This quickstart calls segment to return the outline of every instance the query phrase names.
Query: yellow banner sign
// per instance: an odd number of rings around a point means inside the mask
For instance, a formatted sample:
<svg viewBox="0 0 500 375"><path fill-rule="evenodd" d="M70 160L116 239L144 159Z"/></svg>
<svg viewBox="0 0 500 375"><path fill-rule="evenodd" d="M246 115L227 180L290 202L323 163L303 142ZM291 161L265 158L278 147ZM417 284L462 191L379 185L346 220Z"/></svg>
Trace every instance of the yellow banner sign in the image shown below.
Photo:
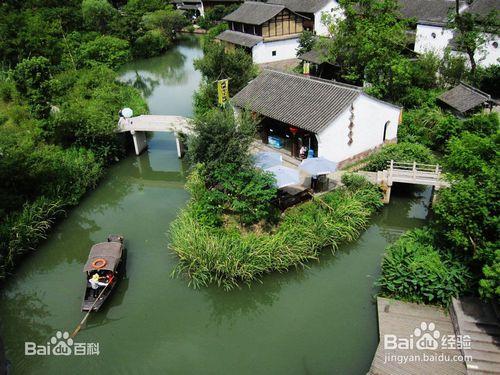
<svg viewBox="0 0 500 375"><path fill-rule="evenodd" d="M303 74L305 75L309 75L310 73L310 63L308 62L304 62L303 65Z"/></svg>
<svg viewBox="0 0 500 375"><path fill-rule="evenodd" d="M219 105L223 104L229 100L229 93L228 89L229 87L229 83L228 79L223 79L225 80L221 80L217 81L218 85L218 101Z"/></svg>

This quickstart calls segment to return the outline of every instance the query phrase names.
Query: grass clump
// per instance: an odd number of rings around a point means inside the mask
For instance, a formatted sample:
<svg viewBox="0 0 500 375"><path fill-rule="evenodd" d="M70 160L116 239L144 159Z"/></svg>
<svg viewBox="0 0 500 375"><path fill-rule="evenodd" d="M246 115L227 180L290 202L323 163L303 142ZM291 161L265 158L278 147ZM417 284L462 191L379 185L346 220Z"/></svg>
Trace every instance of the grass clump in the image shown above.
<svg viewBox="0 0 500 375"><path fill-rule="evenodd" d="M188 206L171 225L171 249L179 256L179 262L173 272L174 276L185 275L189 280L190 285L196 288L214 284L229 290L241 284L249 284L263 275L274 271L283 272L291 268L304 266L307 262L318 259L320 253L325 247L335 251L341 243L353 241L366 226L370 216L381 204L381 196L377 187L366 182L362 185L351 186L347 184L343 187L285 211L278 224L262 232L243 230L235 223L219 227L208 225L206 221L198 220L197 201L192 199Z"/></svg>

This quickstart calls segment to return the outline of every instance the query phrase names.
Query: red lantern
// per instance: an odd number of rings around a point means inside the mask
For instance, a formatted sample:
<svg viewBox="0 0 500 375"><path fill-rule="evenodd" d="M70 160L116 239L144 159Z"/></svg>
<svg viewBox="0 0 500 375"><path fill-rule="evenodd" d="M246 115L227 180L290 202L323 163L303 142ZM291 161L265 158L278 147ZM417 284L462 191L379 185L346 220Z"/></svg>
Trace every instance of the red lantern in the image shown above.
<svg viewBox="0 0 500 375"><path fill-rule="evenodd" d="M296 133L297 133L299 129L294 127L289 126L291 127L289 127L290 132L294 135L296 135Z"/></svg>

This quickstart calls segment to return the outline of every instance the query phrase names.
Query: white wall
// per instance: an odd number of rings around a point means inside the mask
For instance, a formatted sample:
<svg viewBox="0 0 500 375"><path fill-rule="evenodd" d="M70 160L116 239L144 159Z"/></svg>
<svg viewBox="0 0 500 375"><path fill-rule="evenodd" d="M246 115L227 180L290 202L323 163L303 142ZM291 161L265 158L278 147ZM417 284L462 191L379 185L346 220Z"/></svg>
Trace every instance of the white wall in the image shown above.
<svg viewBox="0 0 500 375"><path fill-rule="evenodd" d="M386 140L396 139L401 109L391 105L383 103L366 95L362 94L353 103L354 109L353 130L353 143L348 146L349 136L349 128L351 113L351 108L346 109L330 126L317 135L318 141L318 155L336 162L341 162L363 152L367 151L383 144L384 125L389 121L386 136Z"/></svg>
<svg viewBox="0 0 500 375"><path fill-rule="evenodd" d="M292 59L296 58L296 50L299 44L297 37L293 39L288 39L269 42L261 42L252 48L252 52L253 62L258 64L271 62ZM271 53L276 50L276 54L274 57Z"/></svg>
<svg viewBox="0 0 500 375"><path fill-rule="evenodd" d="M419 53L432 52L436 53L439 57L443 57L445 49L448 47L450 41L453 37L453 33L451 30L435 26L421 25L417 25L415 51ZM486 37L487 40L485 44L478 49L475 54L475 59L478 65L486 67L499 63L500 55L500 37L487 34ZM464 55L468 59L466 55L458 52L454 52L455 55ZM497 47L494 46L495 41ZM432 34L435 34L435 39Z"/></svg>
<svg viewBox="0 0 500 375"><path fill-rule="evenodd" d="M433 52L440 57L444 57L444 52L450 41L453 37L453 33L451 30L441 27L437 26L421 25L417 25L415 47L415 52L420 53Z"/></svg>
<svg viewBox="0 0 500 375"><path fill-rule="evenodd" d="M496 35L486 34L487 41L476 51L475 56L475 60L477 64L484 67L488 67L492 65L499 64L500 54L500 36Z"/></svg>
<svg viewBox="0 0 500 375"><path fill-rule="evenodd" d="M332 16L336 19L343 17L343 12L339 5L337 1L331 0L327 5L320 10L315 13L314 16L315 23L314 26L314 30L317 35L324 36L328 36L329 32L327 27L322 21L323 14L325 13Z"/></svg>

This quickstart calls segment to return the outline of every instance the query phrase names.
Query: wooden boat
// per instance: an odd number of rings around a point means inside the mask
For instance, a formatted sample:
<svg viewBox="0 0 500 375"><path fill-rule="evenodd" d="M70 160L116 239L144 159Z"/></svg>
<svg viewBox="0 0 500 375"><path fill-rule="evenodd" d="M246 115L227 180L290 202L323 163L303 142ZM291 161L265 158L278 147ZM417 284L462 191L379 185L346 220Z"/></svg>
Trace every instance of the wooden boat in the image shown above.
<svg viewBox="0 0 500 375"><path fill-rule="evenodd" d="M82 311L98 311L116 287L118 283L125 271L125 267L126 255L124 245L124 238L119 235L110 235L106 242L96 244L91 248L89 256L84 268L86 286L82 304ZM101 283L109 285L99 287L95 297L89 280L97 274Z"/></svg>

